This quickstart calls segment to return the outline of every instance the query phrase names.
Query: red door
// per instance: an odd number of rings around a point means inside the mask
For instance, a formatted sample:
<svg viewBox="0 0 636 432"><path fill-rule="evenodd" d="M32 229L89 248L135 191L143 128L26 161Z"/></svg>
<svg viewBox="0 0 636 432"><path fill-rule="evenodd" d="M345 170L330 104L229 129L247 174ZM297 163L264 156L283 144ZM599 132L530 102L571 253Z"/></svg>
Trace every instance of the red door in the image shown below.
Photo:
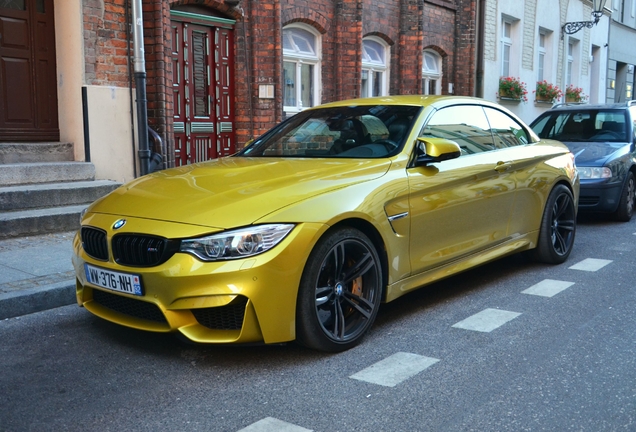
<svg viewBox="0 0 636 432"><path fill-rule="evenodd" d="M14 0L0 2L0 141L34 141L59 140L57 104L57 94L55 41L53 0Z"/></svg>
<svg viewBox="0 0 636 432"><path fill-rule="evenodd" d="M234 126L232 73L233 69L233 30L178 21L172 21L172 40L174 115L175 164L178 166L230 155L236 151Z"/></svg>

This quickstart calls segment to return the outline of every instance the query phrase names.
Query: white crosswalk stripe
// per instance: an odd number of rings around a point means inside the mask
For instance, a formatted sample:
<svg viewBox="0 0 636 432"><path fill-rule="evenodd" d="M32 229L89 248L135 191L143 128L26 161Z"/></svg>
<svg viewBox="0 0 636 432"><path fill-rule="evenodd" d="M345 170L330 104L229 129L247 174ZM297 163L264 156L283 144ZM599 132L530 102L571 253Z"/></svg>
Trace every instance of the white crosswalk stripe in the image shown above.
<svg viewBox="0 0 636 432"><path fill-rule="evenodd" d="M491 332L504 324L521 315L521 313L489 308L465 319L453 325L452 327L482 332Z"/></svg>
<svg viewBox="0 0 636 432"><path fill-rule="evenodd" d="M421 372L439 361L438 359L432 358L410 353L402 352L398 352L350 376L350 378L371 383L389 387L393 387L407 379Z"/></svg>
<svg viewBox="0 0 636 432"><path fill-rule="evenodd" d="M546 297L552 297L557 294L575 284L572 282L562 281L546 279L521 292L527 294Z"/></svg>
<svg viewBox="0 0 636 432"><path fill-rule="evenodd" d="M613 260L596 259L592 258L588 258L568 268L570 269L586 271L597 271L602 268L611 263Z"/></svg>
<svg viewBox="0 0 636 432"><path fill-rule="evenodd" d="M240 430L237 432L310 432L313 430L308 429L270 417L267 417Z"/></svg>

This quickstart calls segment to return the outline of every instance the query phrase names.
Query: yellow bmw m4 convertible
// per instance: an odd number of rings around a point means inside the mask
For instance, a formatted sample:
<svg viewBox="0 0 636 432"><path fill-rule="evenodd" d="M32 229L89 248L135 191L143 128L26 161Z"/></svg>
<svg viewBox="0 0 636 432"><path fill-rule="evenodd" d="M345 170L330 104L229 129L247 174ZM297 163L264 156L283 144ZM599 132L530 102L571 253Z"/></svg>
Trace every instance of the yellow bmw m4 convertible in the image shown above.
<svg viewBox="0 0 636 432"><path fill-rule="evenodd" d="M480 99L456 97L397 96L343 101L308 109L282 122L233 156L149 174L127 184L92 204L82 216L81 227L75 238L73 262L77 277L77 302L96 316L122 325L155 332L176 332L199 343L280 343L295 340L309 348L331 352L343 351L358 344L372 325L382 302L389 302L417 288L509 254L523 251L540 262L556 264L566 261L574 245L579 179L573 156L561 142L539 139L524 123L501 106Z"/></svg>

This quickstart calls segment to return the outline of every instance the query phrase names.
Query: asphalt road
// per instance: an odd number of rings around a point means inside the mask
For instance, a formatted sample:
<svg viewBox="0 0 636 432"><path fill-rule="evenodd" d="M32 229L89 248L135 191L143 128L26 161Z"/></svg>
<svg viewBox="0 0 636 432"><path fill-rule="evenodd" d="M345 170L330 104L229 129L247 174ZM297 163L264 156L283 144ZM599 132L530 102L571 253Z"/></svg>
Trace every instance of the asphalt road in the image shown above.
<svg viewBox="0 0 636 432"><path fill-rule="evenodd" d="M362 345L345 353L329 355L309 351L294 345L233 347L188 345L171 336L134 331L105 322L74 305L0 322L0 431L302 431L636 431L636 301L635 278L636 220L622 224L595 218L580 221L574 250L567 263L559 266L538 265L516 255L425 288L382 307L376 323Z"/></svg>

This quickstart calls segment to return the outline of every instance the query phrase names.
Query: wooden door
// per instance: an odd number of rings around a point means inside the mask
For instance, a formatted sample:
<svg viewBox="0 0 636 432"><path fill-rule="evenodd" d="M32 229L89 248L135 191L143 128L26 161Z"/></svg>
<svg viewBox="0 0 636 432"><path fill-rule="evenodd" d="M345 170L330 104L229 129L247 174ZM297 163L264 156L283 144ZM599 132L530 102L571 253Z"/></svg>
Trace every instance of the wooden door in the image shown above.
<svg viewBox="0 0 636 432"><path fill-rule="evenodd" d="M172 21L172 40L174 119L175 165L179 166L229 155L236 151L234 126L232 73L233 67L233 30L179 21Z"/></svg>
<svg viewBox="0 0 636 432"><path fill-rule="evenodd" d="M53 0L2 0L0 4L0 141L59 141L57 101L56 63Z"/></svg>

